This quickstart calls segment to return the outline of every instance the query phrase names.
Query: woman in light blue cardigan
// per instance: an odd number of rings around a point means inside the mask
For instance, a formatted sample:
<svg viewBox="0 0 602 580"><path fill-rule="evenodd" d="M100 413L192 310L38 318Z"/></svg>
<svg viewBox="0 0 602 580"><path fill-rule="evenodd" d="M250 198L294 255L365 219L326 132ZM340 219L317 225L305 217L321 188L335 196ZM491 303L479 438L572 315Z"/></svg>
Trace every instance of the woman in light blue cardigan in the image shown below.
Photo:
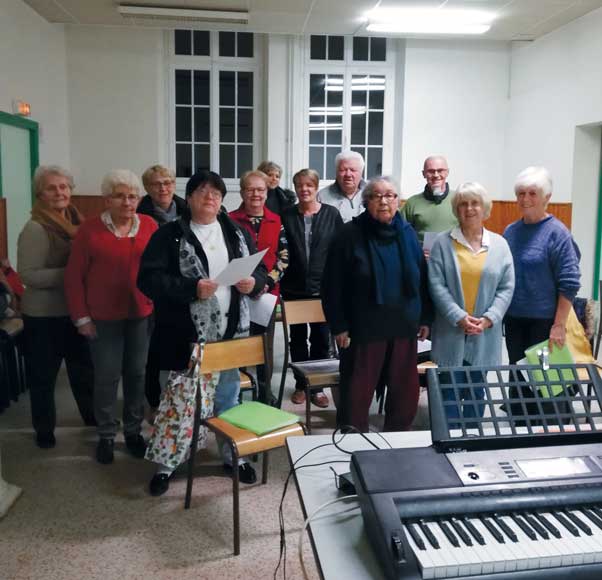
<svg viewBox="0 0 602 580"><path fill-rule="evenodd" d="M440 366L493 366L501 364L502 334L502 320L512 298L514 287L514 270L512 256L505 240L499 235L484 229L483 222L490 216L491 202L484 187L475 182L468 182L459 186L451 201L453 211L459 222L459 226L438 236L431 250L428 267L430 291L436 310L432 331L432 359ZM482 416L485 408L483 388L466 387L458 390L457 396L452 389L443 389L443 400L454 402L445 405L448 418ZM480 372L459 372L455 376L455 383L483 382L484 378ZM461 428L461 423L452 423L450 428ZM472 423L465 423L465 427L474 427Z"/></svg>

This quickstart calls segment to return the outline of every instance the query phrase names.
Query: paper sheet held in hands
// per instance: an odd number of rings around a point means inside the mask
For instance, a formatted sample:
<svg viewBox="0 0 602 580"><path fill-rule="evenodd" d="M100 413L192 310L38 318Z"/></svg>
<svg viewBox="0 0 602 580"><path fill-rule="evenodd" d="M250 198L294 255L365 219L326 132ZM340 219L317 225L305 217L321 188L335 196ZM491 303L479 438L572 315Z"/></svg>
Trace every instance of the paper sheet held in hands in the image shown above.
<svg viewBox="0 0 602 580"><path fill-rule="evenodd" d="M277 301L277 296L270 293L265 293L258 299L250 299L250 321L262 326L267 327L269 323Z"/></svg>
<svg viewBox="0 0 602 580"><path fill-rule="evenodd" d="M221 286L233 286L241 280L250 276L268 250L266 249L262 251L245 257L233 259L222 272L215 277L215 281Z"/></svg>

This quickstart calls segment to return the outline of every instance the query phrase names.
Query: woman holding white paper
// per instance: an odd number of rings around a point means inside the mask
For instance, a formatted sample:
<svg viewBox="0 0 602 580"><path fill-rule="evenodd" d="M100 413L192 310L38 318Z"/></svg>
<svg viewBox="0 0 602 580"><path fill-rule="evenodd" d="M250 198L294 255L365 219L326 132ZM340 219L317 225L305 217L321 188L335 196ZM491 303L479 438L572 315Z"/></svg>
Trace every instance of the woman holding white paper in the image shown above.
<svg viewBox="0 0 602 580"><path fill-rule="evenodd" d="M210 171L200 171L191 177L186 186L186 198L190 211L173 222L164 225L153 235L142 257L138 281L139 289L154 301L156 314L156 330L159 334L161 347L160 368L166 370L183 370L188 363L191 343L208 342L249 335L249 296L255 296L262 292L266 283L266 268L261 262L251 276L241 280L232 287L219 286L215 279L232 259L247 256L256 252L255 244L247 232L236 225L220 207L227 188L219 175ZM218 414L238 404L239 384L238 369L220 372L213 411ZM160 469L150 482L151 495L160 495L168 489L170 471ZM255 471L246 463L239 466L240 482L249 483L255 482ZM226 457L225 469L231 468Z"/></svg>

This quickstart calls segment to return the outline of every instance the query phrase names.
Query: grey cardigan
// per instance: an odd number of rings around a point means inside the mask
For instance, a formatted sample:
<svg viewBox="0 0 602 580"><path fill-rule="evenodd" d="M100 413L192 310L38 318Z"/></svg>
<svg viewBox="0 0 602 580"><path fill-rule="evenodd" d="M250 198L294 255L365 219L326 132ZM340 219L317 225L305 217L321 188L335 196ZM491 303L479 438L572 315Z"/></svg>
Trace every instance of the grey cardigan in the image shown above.
<svg viewBox="0 0 602 580"><path fill-rule="evenodd" d="M504 238L490 231L490 243L482 272L473 315L477 317L488 317L494 325L479 335L465 335L463 330L456 324L468 315L464 308L464 299L458 263L451 236L451 230L438 235L432 247L428 265L429 285L436 312L432 330L432 359L440 366L463 366L463 360L474 366L501 365L502 333L502 319L512 299L514 288L514 268L511 252Z"/></svg>

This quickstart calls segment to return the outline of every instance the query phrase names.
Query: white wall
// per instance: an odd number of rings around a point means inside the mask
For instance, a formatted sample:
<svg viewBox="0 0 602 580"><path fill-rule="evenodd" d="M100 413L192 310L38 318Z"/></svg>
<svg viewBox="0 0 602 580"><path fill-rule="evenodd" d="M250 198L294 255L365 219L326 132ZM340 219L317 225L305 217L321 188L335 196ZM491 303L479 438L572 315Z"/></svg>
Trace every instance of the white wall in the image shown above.
<svg viewBox="0 0 602 580"><path fill-rule="evenodd" d="M0 5L0 110L7 112L12 114L12 100L17 99L30 103L32 110L31 119L40 123L40 162L48 164L56 163L70 167L70 152L68 132L68 97L67 92L65 38L63 26L48 23L21 0L1 0Z"/></svg>
<svg viewBox="0 0 602 580"><path fill-rule="evenodd" d="M102 177L109 169L128 168L140 175L150 164L168 162L165 72L163 53L163 31L147 29L66 26L66 33L70 130L73 170L80 194L99 194Z"/></svg>
<svg viewBox="0 0 602 580"><path fill-rule="evenodd" d="M452 187L464 181L480 181L496 200L505 196L502 188L504 168L503 159L505 129L508 111L509 52L507 43L498 42L417 40L408 40L406 44L402 153L402 195L407 197L424 189L424 180L421 174L424 159L431 154L441 154L448 158L450 169L449 181Z"/></svg>

